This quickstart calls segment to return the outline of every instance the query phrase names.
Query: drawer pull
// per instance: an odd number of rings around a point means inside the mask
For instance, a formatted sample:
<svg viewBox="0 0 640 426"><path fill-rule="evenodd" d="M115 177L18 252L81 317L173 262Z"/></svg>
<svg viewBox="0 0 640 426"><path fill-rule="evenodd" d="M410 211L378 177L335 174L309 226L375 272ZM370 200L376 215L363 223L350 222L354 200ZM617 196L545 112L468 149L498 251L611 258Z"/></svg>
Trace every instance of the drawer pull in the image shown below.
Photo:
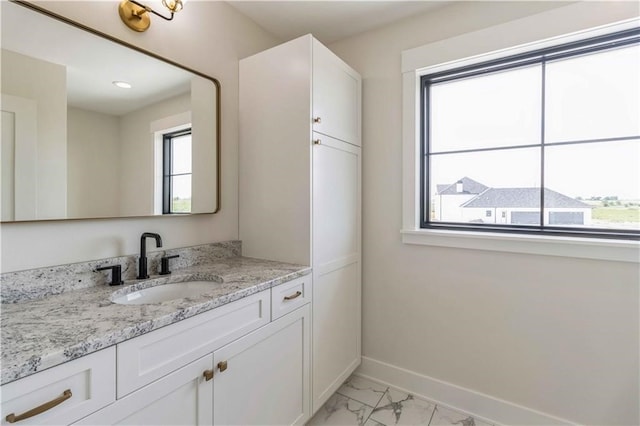
<svg viewBox="0 0 640 426"><path fill-rule="evenodd" d="M47 402L24 413L16 416L13 412L5 417L8 423L14 423L37 415L42 413L60 404L70 398L71 398L72 394L71 390L67 389L62 393L64 394L51 401Z"/></svg>
<svg viewBox="0 0 640 426"><path fill-rule="evenodd" d="M204 377L206 381L209 381L213 379L214 375L214 371L212 370L205 370L203 374Z"/></svg>
<svg viewBox="0 0 640 426"><path fill-rule="evenodd" d="M227 361L220 361L217 366L220 371L220 372L224 372L227 368L228 366Z"/></svg>
<svg viewBox="0 0 640 426"><path fill-rule="evenodd" d="M302 295L302 292L300 291L295 291L297 292L292 295L283 297L285 298L283 299L287 301L289 300L292 300Z"/></svg>
<svg viewBox="0 0 640 426"><path fill-rule="evenodd" d="M321 117L315 117L314 119L313 117L313 122L319 124L322 122L321 119Z"/></svg>

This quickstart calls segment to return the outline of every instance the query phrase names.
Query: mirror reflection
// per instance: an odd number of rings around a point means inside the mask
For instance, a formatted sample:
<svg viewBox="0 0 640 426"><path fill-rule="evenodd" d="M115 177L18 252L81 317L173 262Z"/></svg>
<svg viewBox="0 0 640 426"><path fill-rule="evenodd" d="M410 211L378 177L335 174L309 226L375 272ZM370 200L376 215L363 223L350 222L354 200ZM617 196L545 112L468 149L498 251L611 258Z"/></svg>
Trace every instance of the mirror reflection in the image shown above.
<svg viewBox="0 0 640 426"><path fill-rule="evenodd" d="M213 213L219 209L219 85L217 80L160 59L88 30L80 28L51 15L11 2L2 2L1 67L2 150L1 155L1 218L2 222L43 220Z"/></svg>

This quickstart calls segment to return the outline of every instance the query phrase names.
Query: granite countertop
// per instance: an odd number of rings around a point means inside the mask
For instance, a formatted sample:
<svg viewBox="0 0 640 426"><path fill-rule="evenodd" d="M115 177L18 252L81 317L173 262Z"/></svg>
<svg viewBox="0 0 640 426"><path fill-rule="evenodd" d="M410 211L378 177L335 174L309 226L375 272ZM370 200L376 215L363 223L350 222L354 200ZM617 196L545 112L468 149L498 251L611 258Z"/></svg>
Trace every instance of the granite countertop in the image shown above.
<svg viewBox="0 0 640 426"><path fill-rule="evenodd" d="M170 276L153 276L147 280L126 282L123 286L100 286L71 291L37 300L2 305L0 322L1 336L1 383L4 384L105 348L253 294L310 273L311 267L243 257L229 257L204 265L192 266L176 270ZM210 280L218 282L212 285L211 291L197 297L173 300L155 304L123 305L113 303L110 298L114 292L122 293L169 282L181 282L195 280Z"/></svg>

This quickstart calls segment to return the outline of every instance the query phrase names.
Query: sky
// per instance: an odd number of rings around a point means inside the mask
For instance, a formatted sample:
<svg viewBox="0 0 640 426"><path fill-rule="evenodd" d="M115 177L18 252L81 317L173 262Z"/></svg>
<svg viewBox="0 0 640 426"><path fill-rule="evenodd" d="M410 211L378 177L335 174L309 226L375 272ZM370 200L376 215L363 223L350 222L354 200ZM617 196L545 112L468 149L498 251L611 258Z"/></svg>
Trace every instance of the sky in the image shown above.
<svg viewBox="0 0 640 426"><path fill-rule="evenodd" d="M186 173L191 173L192 169L192 151L191 134L173 138L173 163L172 168L173 174ZM191 198L191 175L187 176L178 176L173 178L173 196L183 199L187 198Z"/></svg>
<svg viewBox="0 0 640 426"><path fill-rule="evenodd" d="M549 188L573 197L616 196L622 199L640 199L640 46L631 46L584 56L550 62L546 65L545 86L544 140L548 143L635 136L635 140L545 147L545 184ZM542 67L537 65L520 69L434 85L431 89L431 152L439 152L531 144L539 144L542 137ZM431 176L432 194L436 184L453 183L465 175L490 187L540 187L540 148L520 148L505 150L434 155L431 159Z"/></svg>

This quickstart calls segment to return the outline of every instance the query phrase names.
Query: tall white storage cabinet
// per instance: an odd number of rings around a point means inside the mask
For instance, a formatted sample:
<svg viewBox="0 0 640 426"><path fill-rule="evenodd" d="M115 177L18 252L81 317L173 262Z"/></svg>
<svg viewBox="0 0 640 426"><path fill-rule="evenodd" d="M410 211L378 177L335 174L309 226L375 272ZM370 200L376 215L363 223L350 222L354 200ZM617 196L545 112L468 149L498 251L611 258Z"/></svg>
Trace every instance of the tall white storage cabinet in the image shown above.
<svg viewBox="0 0 640 426"><path fill-rule="evenodd" d="M312 408L315 413L361 362L361 212L360 208L361 178L361 78L356 72L309 34L240 61L240 233L244 255L313 266L312 335Z"/></svg>

